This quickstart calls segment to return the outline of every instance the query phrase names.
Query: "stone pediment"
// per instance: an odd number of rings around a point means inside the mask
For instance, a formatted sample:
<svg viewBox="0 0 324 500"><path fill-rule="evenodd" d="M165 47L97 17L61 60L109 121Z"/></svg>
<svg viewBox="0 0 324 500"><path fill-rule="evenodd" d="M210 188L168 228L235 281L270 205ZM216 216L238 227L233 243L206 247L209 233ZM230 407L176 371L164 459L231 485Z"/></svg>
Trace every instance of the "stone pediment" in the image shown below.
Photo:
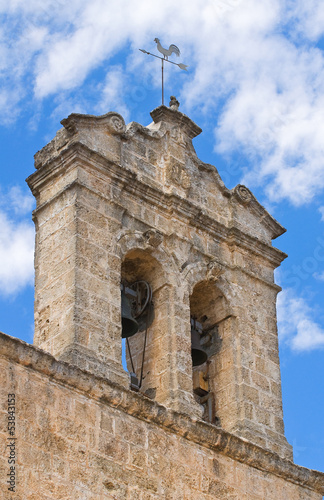
<svg viewBox="0 0 324 500"><path fill-rule="evenodd" d="M165 196L173 196L187 202L195 212L198 210L227 228L236 228L269 245L273 239L284 233L285 229L276 221L256 199L248 188L240 184L231 190L227 189L219 175L216 167L203 162L198 158L191 140L201 133L201 129L189 117L177 110L162 105L151 112L153 122L146 127L133 121L126 126L123 117L117 113L111 112L101 116L78 114L72 114L61 122L63 127L49 144L35 155L35 165L38 170L78 144L84 145L91 154L96 153L120 169L131 172L136 181L161 192Z"/></svg>

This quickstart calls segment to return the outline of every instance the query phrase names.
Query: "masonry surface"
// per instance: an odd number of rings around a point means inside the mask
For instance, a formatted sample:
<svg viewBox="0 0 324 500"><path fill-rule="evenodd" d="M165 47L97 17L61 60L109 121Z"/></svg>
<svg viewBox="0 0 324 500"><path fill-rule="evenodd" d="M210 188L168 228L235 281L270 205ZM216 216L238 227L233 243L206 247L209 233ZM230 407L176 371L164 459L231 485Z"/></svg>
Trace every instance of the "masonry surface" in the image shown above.
<svg viewBox="0 0 324 500"><path fill-rule="evenodd" d="M2 498L19 500L108 499L163 499L210 500L214 499L247 500L298 500L320 500L324 491L323 474L297 466L289 461L224 431L220 428L172 411L144 396L64 362L58 361L43 351L0 333L1 399L7 399L8 392L15 392L17 403L17 447L19 459L17 470L17 490L14 496L7 492L3 478L8 467L3 454L0 462ZM0 437L2 450L6 447L5 412L1 412L1 428Z"/></svg>
<svg viewBox="0 0 324 500"><path fill-rule="evenodd" d="M214 167L199 161L191 141L202 130L180 111L161 106L152 112L153 123L146 127L133 122L126 126L122 117L112 112L100 117L73 114L62 121L63 127L52 141L35 156L36 171L26 180L38 202L33 215L36 228L35 267L35 346L29 346L2 334L1 352L3 391L17 391L19 445L18 498L214 499L320 499L323 492L323 475L292 464L292 449L284 437L275 299L280 289L274 282L273 272L287 255L272 246L272 241L286 230L264 209L244 185L228 191ZM130 390L129 375L122 364L121 319L121 283L130 284L144 279L152 287L154 316L147 333L142 385L138 394ZM209 359L201 366L193 367L191 348L191 318L202 324L201 349L205 348ZM129 338L133 368L139 376L143 351L144 331ZM1 428L5 428L5 412L1 412ZM129 372L131 359L126 354Z"/></svg>

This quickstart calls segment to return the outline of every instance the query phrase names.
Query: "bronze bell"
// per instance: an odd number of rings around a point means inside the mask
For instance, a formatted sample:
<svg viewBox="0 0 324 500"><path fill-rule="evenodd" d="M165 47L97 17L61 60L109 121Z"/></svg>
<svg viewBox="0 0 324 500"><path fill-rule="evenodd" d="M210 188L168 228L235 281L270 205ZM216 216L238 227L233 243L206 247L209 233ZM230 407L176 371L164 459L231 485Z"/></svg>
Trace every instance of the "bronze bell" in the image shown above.
<svg viewBox="0 0 324 500"><path fill-rule="evenodd" d="M121 295L122 299L121 301L122 311L122 338L127 338L131 337L137 333L139 329L139 325L132 316L131 307L130 301L122 289Z"/></svg>
<svg viewBox="0 0 324 500"><path fill-rule="evenodd" d="M193 366L197 366L201 365L207 361L208 357L206 352L201 348L200 341L200 336L199 332L196 328L195 320L191 320L191 348L192 360Z"/></svg>

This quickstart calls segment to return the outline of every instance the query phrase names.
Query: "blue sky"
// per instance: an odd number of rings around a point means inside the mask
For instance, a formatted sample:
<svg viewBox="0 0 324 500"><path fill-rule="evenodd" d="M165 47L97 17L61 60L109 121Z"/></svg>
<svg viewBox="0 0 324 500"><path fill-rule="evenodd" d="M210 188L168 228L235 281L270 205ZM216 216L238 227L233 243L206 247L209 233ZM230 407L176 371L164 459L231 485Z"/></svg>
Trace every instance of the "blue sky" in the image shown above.
<svg viewBox="0 0 324 500"><path fill-rule="evenodd" d="M241 0L170 1L154 2L146 0L91 0L38 0L5 2L0 0L0 125L1 147L0 210L0 330L31 343L33 334L33 257L34 231L31 215L34 203L24 179L33 172L33 155L55 136L61 120L73 112L96 114L117 111L123 115L126 122L136 121L146 125L151 121L149 112L161 104L160 71L159 61L140 52L139 47L157 54L154 37L160 38L162 45L177 44L182 54L176 61L190 65L187 72L166 63L165 76L165 96L176 95L181 104L180 110L190 116L204 131L194 142L198 156L204 161L215 165L228 189L239 183L246 184L258 199L288 231L273 244L290 255L276 273L276 280L284 288L278 299L278 318L285 421L287 438L294 447L295 463L324 471L323 393L324 339L324 198L324 7L320 0Z"/></svg>

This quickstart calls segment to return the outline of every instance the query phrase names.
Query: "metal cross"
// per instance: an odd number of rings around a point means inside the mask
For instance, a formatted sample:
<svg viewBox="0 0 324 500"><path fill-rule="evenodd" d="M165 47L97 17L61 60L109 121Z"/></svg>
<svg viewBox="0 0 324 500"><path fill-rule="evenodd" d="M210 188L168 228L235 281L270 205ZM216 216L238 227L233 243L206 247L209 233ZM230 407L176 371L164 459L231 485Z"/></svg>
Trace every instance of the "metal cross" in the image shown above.
<svg viewBox="0 0 324 500"><path fill-rule="evenodd" d="M169 49L166 49L162 47L158 38L153 39L157 44L157 48L163 55L163 57L153 54L143 49L139 49L140 51L144 53L152 56L161 60L162 66L161 64L162 74L162 105L164 105L164 61L165 61L178 66L180 69L188 71L187 70L187 65L181 63L177 63L168 60L168 56L169 56L173 53L177 55L178 56L180 55L180 51L178 47L172 43L169 47Z"/></svg>

